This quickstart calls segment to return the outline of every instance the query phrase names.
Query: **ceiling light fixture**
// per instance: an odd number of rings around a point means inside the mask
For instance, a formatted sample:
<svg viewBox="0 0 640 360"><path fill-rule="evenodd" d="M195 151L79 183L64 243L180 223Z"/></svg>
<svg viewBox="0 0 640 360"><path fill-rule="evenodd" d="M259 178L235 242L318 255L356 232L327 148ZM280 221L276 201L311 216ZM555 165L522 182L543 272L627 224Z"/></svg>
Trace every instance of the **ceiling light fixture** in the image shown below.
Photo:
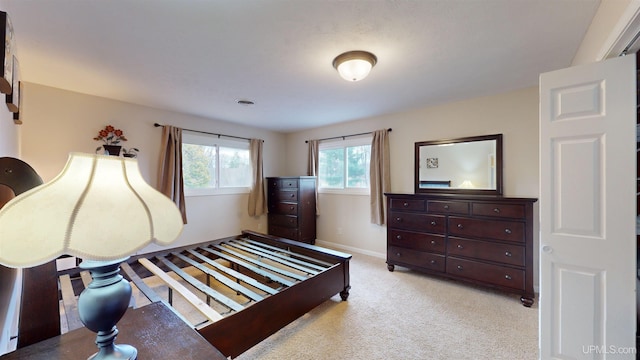
<svg viewBox="0 0 640 360"><path fill-rule="evenodd" d="M337 70L341 76L343 78L348 81L358 81L363 79L368 75L370 71L377 62L377 57L372 53L365 51L348 51L337 56L333 61L333 65Z"/></svg>

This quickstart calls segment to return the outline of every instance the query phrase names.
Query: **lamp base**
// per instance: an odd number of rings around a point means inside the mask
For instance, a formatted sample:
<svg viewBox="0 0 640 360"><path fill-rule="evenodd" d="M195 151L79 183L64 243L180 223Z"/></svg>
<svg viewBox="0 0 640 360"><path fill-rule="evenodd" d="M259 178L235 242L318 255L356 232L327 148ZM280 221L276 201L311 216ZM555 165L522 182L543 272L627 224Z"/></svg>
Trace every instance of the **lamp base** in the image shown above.
<svg viewBox="0 0 640 360"><path fill-rule="evenodd" d="M133 360L137 359L137 351L133 346L121 344L117 345L114 342L118 334L117 323L127 310L132 291L130 285L119 273L119 265L127 258L108 261L85 260L80 264L81 268L89 270L93 280L78 297L78 309L80 319L87 328L97 334L95 342L99 349L97 353L88 358L94 360L117 360L124 359Z"/></svg>
<svg viewBox="0 0 640 360"><path fill-rule="evenodd" d="M100 348L100 351L89 357L88 360L137 360L137 349L132 346L124 344L117 345L113 344L108 347Z"/></svg>

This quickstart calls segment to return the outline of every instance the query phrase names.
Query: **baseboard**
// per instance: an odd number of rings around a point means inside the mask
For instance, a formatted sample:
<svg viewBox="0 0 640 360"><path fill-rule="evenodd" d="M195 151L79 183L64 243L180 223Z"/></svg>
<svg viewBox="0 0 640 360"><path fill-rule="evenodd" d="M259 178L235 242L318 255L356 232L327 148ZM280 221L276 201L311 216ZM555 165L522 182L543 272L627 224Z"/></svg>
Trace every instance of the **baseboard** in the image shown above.
<svg viewBox="0 0 640 360"><path fill-rule="evenodd" d="M356 253L370 256L382 259L386 259L386 253L380 253L372 251L362 249L354 247L346 246L342 244L332 242L324 241L317 238L315 244L322 247L326 247L332 249L349 253Z"/></svg>

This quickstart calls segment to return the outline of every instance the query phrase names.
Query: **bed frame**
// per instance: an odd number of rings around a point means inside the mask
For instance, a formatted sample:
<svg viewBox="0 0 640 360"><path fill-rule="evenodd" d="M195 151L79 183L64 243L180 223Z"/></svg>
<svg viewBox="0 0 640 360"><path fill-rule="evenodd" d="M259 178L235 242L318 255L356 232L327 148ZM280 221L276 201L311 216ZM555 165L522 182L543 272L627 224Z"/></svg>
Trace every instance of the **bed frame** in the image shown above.
<svg viewBox="0 0 640 360"><path fill-rule="evenodd" d="M226 356L234 358L338 293L342 300L347 300L349 293L349 262L351 255L312 245L250 231L243 231L240 235L187 247L133 257L127 263L122 265L123 272L150 301L164 301L146 285L143 279L151 273L162 279L171 290L178 292L209 320L194 327L210 343ZM206 304L199 298L174 279L176 275L206 295ZM201 278L206 275L206 282L202 282L182 269L188 268L201 270ZM227 296L209 286L211 280L219 290L221 283L236 296ZM173 272L175 276L169 276L167 272ZM169 303L173 296L169 291Z"/></svg>

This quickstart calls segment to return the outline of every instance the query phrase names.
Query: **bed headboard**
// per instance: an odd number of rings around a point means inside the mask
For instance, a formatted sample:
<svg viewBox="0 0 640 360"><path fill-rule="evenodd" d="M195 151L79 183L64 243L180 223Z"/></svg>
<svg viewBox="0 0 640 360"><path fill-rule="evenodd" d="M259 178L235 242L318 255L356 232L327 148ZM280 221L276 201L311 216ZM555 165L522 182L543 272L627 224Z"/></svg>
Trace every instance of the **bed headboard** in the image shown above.
<svg viewBox="0 0 640 360"><path fill-rule="evenodd" d="M60 334L60 319L58 298L57 275L56 263L53 261L46 264L30 268L23 269L22 293L20 299L17 348L24 347ZM44 182L33 168L21 160L9 157L0 157L0 184L11 189L16 196ZM1 208L8 198L13 196L4 196L4 200L0 204ZM6 188L3 194L7 195Z"/></svg>

